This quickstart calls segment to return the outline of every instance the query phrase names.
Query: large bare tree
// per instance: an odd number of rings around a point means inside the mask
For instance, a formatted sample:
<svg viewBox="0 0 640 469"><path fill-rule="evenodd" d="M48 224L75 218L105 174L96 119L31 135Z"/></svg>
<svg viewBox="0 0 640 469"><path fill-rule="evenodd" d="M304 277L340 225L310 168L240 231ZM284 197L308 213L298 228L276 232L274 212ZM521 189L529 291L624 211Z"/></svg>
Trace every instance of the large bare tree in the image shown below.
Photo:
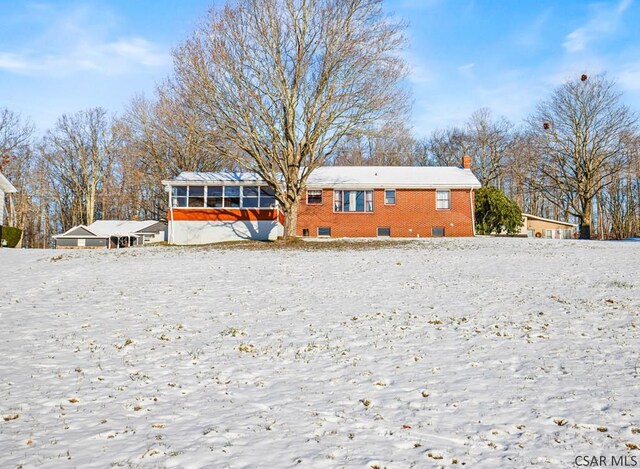
<svg viewBox="0 0 640 469"><path fill-rule="evenodd" d="M199 112L172 94L167 85L161 85L156 91L155 99L140 97L134 98L120 123L124 132L125 147L118 159L120 178L112 187L120 194L126 197L126 204L134 208L133 214L140 214L145 217L162 218L166 217L167 197L158 182L173 177L183 171L213 171L221 169L224 165L216 151L216 135L203 119Z"/></svg>
<svg viewBox="0 0 640 469"><path fill-rule="evenodd" d="M569 81L557 88L548 99L542 102L529 120L532 132L537 136L537 145L540 156L540 170L544 177L540 188L550 202L559 205L569 205L572 214L580 221L580 238L587 239L591 237L594 198L612 182L612 178L624 167L627 156L625 142L625 137L636 132L637 117L620 100L621 94L615 90L615 84L602 75L589 77L583 75L577 79Z"/></svg>
<svg viewBox="0 0 640 469"><path fill-rule="evenodd" d="M53 129L47 133L41 146L41 155L46 165L51 182L55 189L53 192L57 202L62 229L67 229L76 224L92 224L96 214L99 194L106 179L111 177L110 171L115 154L119 151L120 137L114 126L114 121L103 108L93 108L73 115L64 115L58 119Z"/></svg>
<svg viewBox="0 0 640 469"><path fill-rule="evenodd" d="M200 110L222 138L218 151L241 167L257 173L275 189L277 200L285 215L285 239L295 236L298 205L307 180L312 171L325 163L342 141L404 109L407 104L406 92L398 85L407 70L397 51L404 45L403 24L383 12L381 0L239 0L223 7L211 9L202 27L185 43L175 51L175 85L184 99Z"/></svg>

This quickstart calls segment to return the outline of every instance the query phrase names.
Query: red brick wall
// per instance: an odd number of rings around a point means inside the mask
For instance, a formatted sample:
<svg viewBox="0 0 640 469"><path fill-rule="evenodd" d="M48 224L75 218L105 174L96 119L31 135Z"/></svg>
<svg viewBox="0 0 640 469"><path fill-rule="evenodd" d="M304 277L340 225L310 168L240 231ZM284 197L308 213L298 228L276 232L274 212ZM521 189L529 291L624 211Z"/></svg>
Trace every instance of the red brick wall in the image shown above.
<svg viewBox="0 0 640 469"><path fill-rule="evenodd" d="M374 211L362 213L342 213L333 211L333 189L323 189L323 205L306 205L306 191L299 209L297 228L297 235L302 237L304 229L308 229L311 237L317 236L317 227L331 227L331 237L377 237L377 227L391 227L391 237L430 237L432 227L445 227L445 236L473 236L470 190L450 190L451 210L436 210L436 189L396 189L396 205L384 205L384 189L374 189Z"/></svg>

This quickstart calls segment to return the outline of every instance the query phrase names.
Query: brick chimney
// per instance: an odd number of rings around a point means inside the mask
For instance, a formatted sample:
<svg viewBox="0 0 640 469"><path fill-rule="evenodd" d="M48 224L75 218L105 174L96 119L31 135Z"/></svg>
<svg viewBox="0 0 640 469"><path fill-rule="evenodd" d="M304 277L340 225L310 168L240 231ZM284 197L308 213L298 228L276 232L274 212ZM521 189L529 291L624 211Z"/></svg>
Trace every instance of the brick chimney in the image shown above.
<svg viewBox="0 0 640 469"><path fill-rule="evenodd" d="M468 155L464 155L462 159L462 168L465 169L470 170L471 168L471 157Z"/></svg>

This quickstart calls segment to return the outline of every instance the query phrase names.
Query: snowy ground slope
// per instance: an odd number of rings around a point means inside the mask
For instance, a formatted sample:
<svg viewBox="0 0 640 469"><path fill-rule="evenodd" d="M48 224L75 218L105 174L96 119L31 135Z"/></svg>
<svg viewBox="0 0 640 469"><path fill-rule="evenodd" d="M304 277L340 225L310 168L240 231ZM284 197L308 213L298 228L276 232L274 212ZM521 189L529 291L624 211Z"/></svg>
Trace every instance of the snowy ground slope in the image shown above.
<svg viewBox="0 0 640 469"><path fill-rule="evenodd" d="M577 455L634 456L640 460L640 398L640 251L637 243L593 242L481 238L425 240L391 248L336 251L148 248L117 251L50 251L0 250L0 467L268 467L528 467L571 467Z"/></svg>

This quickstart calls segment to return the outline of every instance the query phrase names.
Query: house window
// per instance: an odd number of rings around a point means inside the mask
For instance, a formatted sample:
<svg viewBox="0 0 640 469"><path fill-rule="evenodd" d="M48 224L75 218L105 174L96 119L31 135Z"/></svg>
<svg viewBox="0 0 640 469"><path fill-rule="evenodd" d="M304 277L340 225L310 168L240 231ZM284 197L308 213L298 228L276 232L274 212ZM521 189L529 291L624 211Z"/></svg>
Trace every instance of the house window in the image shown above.
<svg viewBox="0 0 640 469"><path fill-rule="evenodd" d="M443 210L450 209L450 191L446 190L438 190L436 193L436 209Z"/></svg>
<svg viewBox="0 0 640 469"><path fill-rule="evenodd" d="M205 190L204 186L188 186L188 207L204 207L205 203L204 190Z"/></svg>
<svg viewBox="0 0 640 469"><path fill-rule="evenodd" d="M334 193L334 211L339 212L373 212L373 190L336 190Z"/></svg>
<svg viewBox="0 0 640 469"><path fill-rule="evenodd" d="M172 189L172 207L187 207L187 186L174 186Z"/></svg>
<svg viewBox="0 0 640 469"><path fill-rule="evenodd" d="M432 237L444 237L445 235L445 231L444 227L432 227Z"/></svg>
<svg viewBox="0 0 640 469"><path fill-rule="evenodd" d="M396 193L395 189L390 189L392 190L385 190L385 205L395 205L396 203Z"/></svg>
<svg viewBox="0 0 640 469"><path fill-rule="evenodd" d="M322 198L322 190L307 190L307 204L310 205L321 205L323 201Z"/></svg>
<svg viewBox="0 0 640 469"><path fill-rule="evenodd" d="M380 237L390 237L391 235L390 227L378 227L377 230L377 236Z"/></svg>
<svg viewBox="0 0 640 469"><path fill-rule="evenodd" d="M304 237L308 237L309 235L309 230L308 228L304 228L302 231L302 236Z"/></svg>
<svg viewBox="0 0 640 469"><path fill-rule="evenodd" d="M318 227L318 237L330 237L331 235L331 227Z"/></svg>

